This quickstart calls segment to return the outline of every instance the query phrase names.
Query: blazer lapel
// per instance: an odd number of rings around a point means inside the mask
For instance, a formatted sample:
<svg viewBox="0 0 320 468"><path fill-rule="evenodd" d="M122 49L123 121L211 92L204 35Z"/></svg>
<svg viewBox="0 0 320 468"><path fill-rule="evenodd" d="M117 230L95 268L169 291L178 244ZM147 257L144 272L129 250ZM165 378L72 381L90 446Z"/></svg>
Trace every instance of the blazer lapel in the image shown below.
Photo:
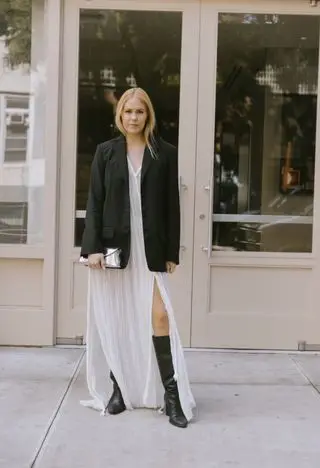
<svg viewBox="0 0 320 468"><path fill-rule="evenodd" d="M128 183L128 171L127 150L127 146L125 137L120 136L117 143L113 160L116 165L119 172L125 180ZM144 152L141 171L141 183L142 183L149 168L152 161L152 156L150 150L146 145Z"/></svg>
<svg viewBox="0 0 320 468"><path fill-rule="evenodd" d="M141 174L141 183L142 183L147 172L152 161L152 156L150 151L148 147L146 146L145 148L142 165Z"/></svg>
<svg viewBox="0 0 320 468"><path fill-rule="evenodd" d="M127 147L125 138L122 136L120 136L117 142L116 146L113 160L116 165L118 173L119 173L126 182L128 182L128 170L127 151Z"/></svg>

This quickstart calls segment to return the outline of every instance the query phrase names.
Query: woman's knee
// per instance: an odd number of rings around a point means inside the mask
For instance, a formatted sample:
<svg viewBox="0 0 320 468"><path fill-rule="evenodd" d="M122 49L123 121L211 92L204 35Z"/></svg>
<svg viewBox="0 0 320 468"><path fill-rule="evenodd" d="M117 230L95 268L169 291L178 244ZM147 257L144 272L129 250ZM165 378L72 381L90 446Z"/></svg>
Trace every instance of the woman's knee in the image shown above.
<svg viewBox="0 0 320 468"><path fill-rule="evenodd" d="M168 332L169 327L169 323L168 316L166 312L167 311L162 311L153 315L153 325L155 330L153 331L157 331Z"/></svg>
<svg viewBox="0 0 320 468"><path fill-rule="evenodd" d="M160 293L157 283L155 282L154 288L153 305L152 313L153 319L153 325L154 333L160 335L167 335L169 332L169 322L167 312Z"/></svg>

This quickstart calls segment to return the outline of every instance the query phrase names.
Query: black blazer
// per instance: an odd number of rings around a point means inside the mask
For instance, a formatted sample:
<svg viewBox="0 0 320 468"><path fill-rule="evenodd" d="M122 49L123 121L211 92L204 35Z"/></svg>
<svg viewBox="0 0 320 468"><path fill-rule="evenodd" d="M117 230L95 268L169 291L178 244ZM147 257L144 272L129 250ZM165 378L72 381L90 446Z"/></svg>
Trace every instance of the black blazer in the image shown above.
<svg viewBox="0 0 320 468"><path fill-rule="evenodd" d="M126 139L121 136L98 145L91 169L91 177L88 198L84 234L83 234L81 255L86 256L90 254L103 252L105 247L120 247L122 251L122 269L127 266L130 254L130 206L128 169ZM158 157L154 159L147 147L143 159L141 174L141 199L145 250L148 267L151 271L166 272L166 260L179 264L180 236L180 213L178 175L178 158L176 148L163 140L158 138L156 149Z"/></svg>

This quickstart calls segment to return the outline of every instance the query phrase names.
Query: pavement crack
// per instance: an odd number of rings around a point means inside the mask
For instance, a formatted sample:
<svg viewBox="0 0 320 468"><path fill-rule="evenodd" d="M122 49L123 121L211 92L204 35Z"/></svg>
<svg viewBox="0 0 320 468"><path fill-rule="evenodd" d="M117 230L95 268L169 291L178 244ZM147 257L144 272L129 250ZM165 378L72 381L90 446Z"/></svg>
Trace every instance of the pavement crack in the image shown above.
<svg viewBox="0 0 320 468"><path fill-rule="evenodd" d="M311 379L308 375L304 370L300 363L295 360L293 356L289 355L289 357L295 365L298 370L303 376L306 380L310 386L312 386L315 391L316 391L319 396L320 394L320 388L317 387L316 384L313 383Z"/></svg>
<svg viewBox="0 0 320 468"><path fill-rule="evenodd" d="M44 445L49 437L50 433L55 422L58 416L63 404L65 401L77 377L85 355L86 351L84 350L76 363L68 383L60 399L56 408L53 413L49 422L46 430L42 438L34 456L29 467L30 468L35 468L44 446Z"/></svg>

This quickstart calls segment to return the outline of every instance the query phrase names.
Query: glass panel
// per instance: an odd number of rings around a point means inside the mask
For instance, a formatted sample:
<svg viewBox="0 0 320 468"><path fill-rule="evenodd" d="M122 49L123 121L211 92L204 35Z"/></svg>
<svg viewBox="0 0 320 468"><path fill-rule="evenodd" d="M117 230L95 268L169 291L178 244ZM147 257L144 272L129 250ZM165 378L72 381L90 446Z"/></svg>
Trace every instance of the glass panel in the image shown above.
<svg viewBox="0 0 320 468"><path fill-rule="evenodd" d="M155 107L159 130L163 138L174 144L178 144L180 76L182 13L174 12L121 11L102 10L81 10L80 21L79 84L77 177L75 235L75 245L79 247L82 236L91 164L96 145L117 135L117 131L114 125L114 112L117 101L126 88L138 86L144 88L150 95Z"/></svg>
<svg viewBox="0 0 320 468"><path fill-rule="evenodd" d="M8 96L6 100L6 108L9 109L29 109L29 98L24 96Z"/></svg>
<svg viewBox="0 0 320 468"><path fill-rule="evenodd" d="M22 1L0 2L0 243L23 244L38 244L43 242L43 205L44 173L45 168L44 157L45 111L45 70L46 44L45 29L46 0L24 0Z"/></svg>
<svg viewBox="0 0 320 468"><path fill-rule="evenodd" d="M312 242L316 125L319 40L319 18L313 16L234 14L219 14L216 98L216 113L213 218L213 250L283 252L312 252Z"/></svg>
<svg viewBox="0 0 320 468"><path fill-rule="evenodd" d="M28 211L28 207L27 203L10 203L0 202L0 235L1 243L20 244L25 244L27 241Z"/></svg>

